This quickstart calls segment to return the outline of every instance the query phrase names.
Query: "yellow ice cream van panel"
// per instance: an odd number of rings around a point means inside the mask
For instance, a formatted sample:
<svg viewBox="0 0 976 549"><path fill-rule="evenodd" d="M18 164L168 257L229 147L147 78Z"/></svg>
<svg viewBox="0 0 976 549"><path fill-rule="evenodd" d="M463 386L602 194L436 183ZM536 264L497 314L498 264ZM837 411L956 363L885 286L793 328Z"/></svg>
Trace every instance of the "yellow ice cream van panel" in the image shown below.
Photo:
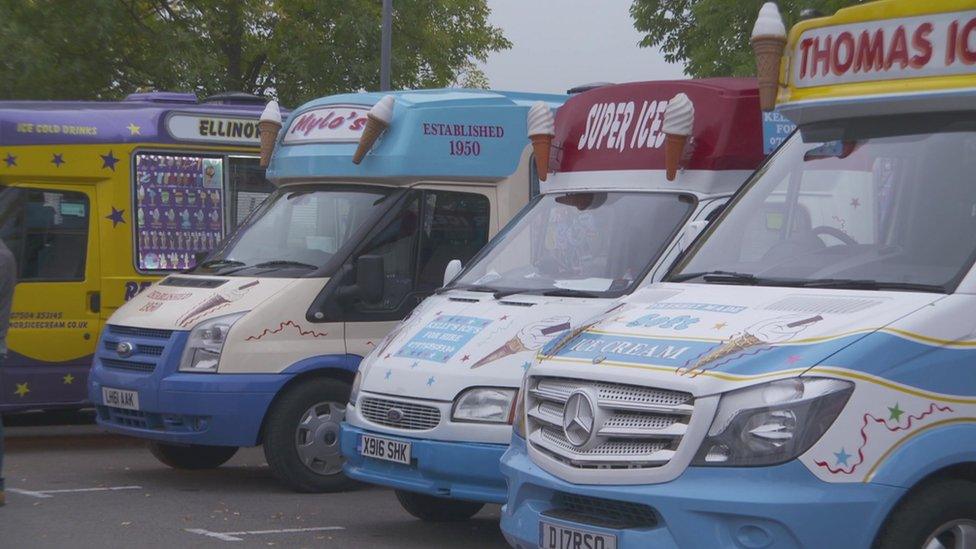
<svg viewBox="0 0 976 549"><path fill-rule="evenodd" d="M112 312L164 274L192 266L196 253L207 251L272 189L258 165L256 123L264 102L254 97L243 103L207 103L190 94L138 93L121 102L0 102L0 242L13 254L17 279L6 342L6 358L0 366L0 411L84 405L87 395L87 377L100 330Z"/></svg>
<svg viewBox="0 0 976 549"><path fill-rule="evenodd" d="M976 7L971 0L883 0L840 10L833 16L801 21L792 27L780 70L780 89L777 100L778 104L821 101L882 95L926 93L976 87Z"/></svg>

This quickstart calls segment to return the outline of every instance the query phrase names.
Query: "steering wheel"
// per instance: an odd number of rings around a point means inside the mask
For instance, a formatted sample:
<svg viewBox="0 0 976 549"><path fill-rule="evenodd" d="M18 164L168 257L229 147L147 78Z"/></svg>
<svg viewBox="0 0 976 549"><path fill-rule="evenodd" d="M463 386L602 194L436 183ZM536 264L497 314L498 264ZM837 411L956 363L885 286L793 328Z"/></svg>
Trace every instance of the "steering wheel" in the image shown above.
<svg viewBox="0 0 976 549"><path fill-rule="evenodd" d="M850 246L856 246L860 244L848 234L837 228L825 225L817 226L811 229L812 234L819 236L821 234L834 237L845 245Z"/></svg>

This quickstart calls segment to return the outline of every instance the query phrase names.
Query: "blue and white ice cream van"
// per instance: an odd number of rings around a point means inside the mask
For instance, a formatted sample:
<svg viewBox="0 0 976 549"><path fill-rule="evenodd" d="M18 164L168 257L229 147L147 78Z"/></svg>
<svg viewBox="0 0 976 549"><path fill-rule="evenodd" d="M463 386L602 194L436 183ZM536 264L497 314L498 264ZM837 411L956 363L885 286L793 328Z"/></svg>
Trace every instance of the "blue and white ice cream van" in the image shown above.
<svg viewBox="0 0 976 549"><path fill-rule="evenodd" d="M501 527L513 547L580 547L608 549L630 547L859 547L903 548L972 547L976 534L976 145L976 10L971 2L915 2L900 0L868 4L797 24L790 33L780 81L778 108L800 127L750 181L661 283L636 292L609 318L542 348L525 377L517 431L501 465L509 486Z"/></svg>
<svg viewBox="0 0 976 549"><path fill-rule="evenodd" d="M513 413L521 380L535 353L556 336L575 330L618 307L618 299L660 276L763 159L761 119L755 79L712 79L634 83L602 87L571 97L544 130L544 114L530 111L529 132L537 145L539 135L554 134L549 155L536 148L536 158L550 156L554 172L542 183L542 192L450 284L428 299L365 360L355 383L341 434L346 473L353 479L396 488L399 501L409 513L426 520L463 520L475 514L486 503L504 503L507 492L498 461L511 439ZM679 134L679 150L667 139Z"/></svg>
<svg viewBox="0 0 976 549"><path fill-rule="evenodd" d="M469 260L528 200L536 177L526 132L526 112L536 101L557 108L563 96L484 91L440 89L433 90L337 95L313 101L294 111L283 126L270 107L261 120L261 130L279 132L267 176L278 189L198 267L188 272L174 273L140 293L112 315L98 345L89 387L100 425L113 431L151 440L151 451L167 465L184 468L215 468L230 458L238 447L262 445L275 476L297 491L326 491L346 487L338 441L340 423L359 361L425 297L443 284L448 263Z"/></svg>

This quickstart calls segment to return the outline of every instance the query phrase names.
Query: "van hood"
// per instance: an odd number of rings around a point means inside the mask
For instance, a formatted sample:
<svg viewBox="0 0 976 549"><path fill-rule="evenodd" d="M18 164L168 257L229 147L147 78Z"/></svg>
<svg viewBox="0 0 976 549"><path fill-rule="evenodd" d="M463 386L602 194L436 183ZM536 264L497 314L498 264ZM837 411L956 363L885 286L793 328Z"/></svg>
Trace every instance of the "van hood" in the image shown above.
<svg viewBox="0 0 976 549"><path fill-rule="evenodd" d="M114 312L107 323L114 325L171 330L189 330L204 320L224 315L248 311L293 283L296 279L273 278L221 277L182 275L170 275L142 291Z"/></svg>
<svg viewBox="0 0 976 549"><path fill-rule="evenodd" d="M626 304L601 321L572 336L555 341L540 352L540 370L548 373L597 368L627 369L627 379L636 374L662 377L666 386L684 389L699 396L729 390L729 382L745 385L776 378L799 375L851 344L944 297L940 294L897 292L809 289L666 283L643 289L626 299Z"/></svg>
<svg viewBox="0 0 976 549"><path fill-rule="evenodd" d="M452 291L427 298L413 313L382 341L364 361L362 387L363 391L435 400L450 401L462 390L473 386L518 387L535 354L548 342L624 303L613 299L561 298L531 295L512 295L497 300L489 293Z"/></svg>

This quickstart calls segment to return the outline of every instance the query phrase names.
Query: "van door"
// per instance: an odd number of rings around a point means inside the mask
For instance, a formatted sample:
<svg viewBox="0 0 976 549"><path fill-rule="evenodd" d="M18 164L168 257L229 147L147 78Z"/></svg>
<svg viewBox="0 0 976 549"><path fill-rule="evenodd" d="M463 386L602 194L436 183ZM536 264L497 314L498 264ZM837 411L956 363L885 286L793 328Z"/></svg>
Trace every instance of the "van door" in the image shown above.
<svg viewBox="0 0 976 549"><path fill-rule="evenodd" d="M442 285L445 268L452 259L459 259L465 264L488 242L491 222L490 188L486 192L425 189L412 191L403 208L357 255L378 255L384 258L385 281L383 298L376 304L356 303L346 314L346 348L348 353L364 356L418 304Z"/></svg>
<svg viewBox="0 0 976 549"><path fill-rule="evenodd" d="M0 238L14 255L18 274L7 341L8 356L0 371L0 406L7 408L83 402L86 398L87 376L100 327L100 270L98 240L98 223L102 217L98 213L94 188L43 183L36 185L18 184L0 187Z"/></svg>

